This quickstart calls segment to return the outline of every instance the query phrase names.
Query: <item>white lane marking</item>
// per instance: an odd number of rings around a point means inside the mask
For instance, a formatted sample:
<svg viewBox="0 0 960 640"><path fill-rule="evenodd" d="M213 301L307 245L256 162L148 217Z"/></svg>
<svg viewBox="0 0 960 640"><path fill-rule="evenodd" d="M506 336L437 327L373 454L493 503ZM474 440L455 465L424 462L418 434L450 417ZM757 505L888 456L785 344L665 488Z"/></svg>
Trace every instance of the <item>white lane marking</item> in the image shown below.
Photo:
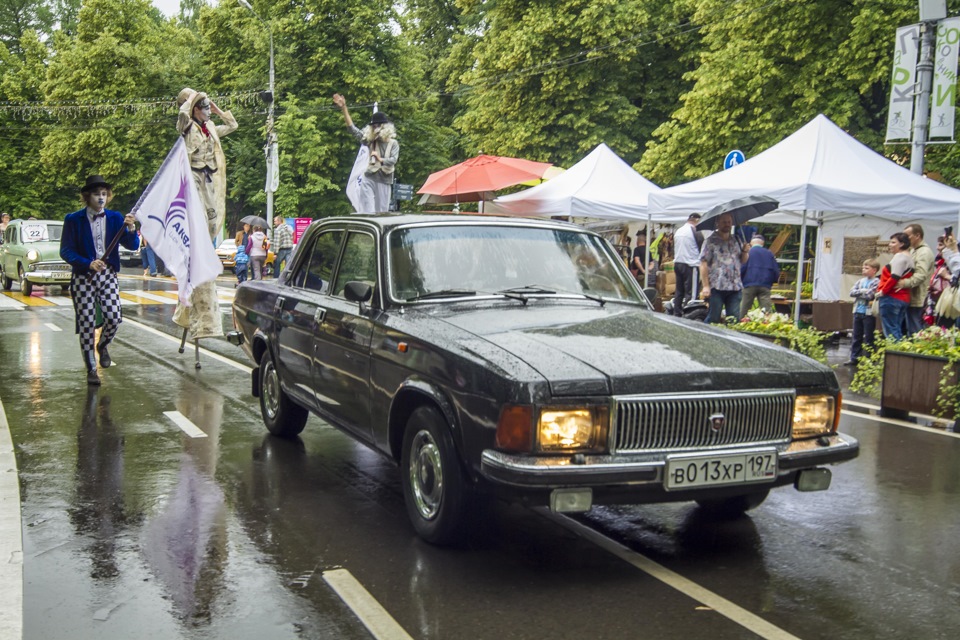
<svg viewBox="0 0 960 640"><path fill-rule="evenodd" d="M227 364L242 371L248 372L252 371L252 367L243 364L201 347L200 351L209 357L220 362ZM128 323L150 333L154 334L178 345L180 344L180 339L133 320L124 319L124 324ZM192 343L188 341L185 347L184 355L193 351L194 347Z"/></svg>
<svg viewBox="0 0 960 640"><path fill-rule="evenodd" d="M45 325L43 325L47 327L53 331L58 331L56 332L62 331L62 329L56 325L52 323L45 323Z"/></svg>
<svg viewBox="0 0 960 640"><path fill-rule="evenodd" d="M548 508L540 507L535 509L551 520L597 545L671 587L767 640L799 640L797 637L701 586L646 557L604 536L598 532L568 517L551 513Z"/></svg>
<svg viewBox="0 0 960 640"><path fill-rule="evenodd" d="M192 438L204 438L208 437L206 433L199 428L181 413L178 411L164 411L164 415L178 426L185 433Z"/></svg>
<svg viewBox="0 0 960 640"><path fill-rule="evenodd" d="M12 309L19 310L24 308L27 306L25 304L5 295L0 295L0 309Z"/></svg>
<svg viewBox="0 0 960 640"><path fill-rule="evenodd" d="M322 572L322 576L325 581L357 616L372 635L378 640L412 640L411 636L399 625L348 570L340 568Z"/></svg>
<svg viewBox="0 0 960 640"><path fill-rule="evenodd" d="M861 419L886 423L893 425L945 436L960 438L960 433L952 432L948 432L942 429L915 424L905 421L858 412L854 412L841 410L842 414Z"/></svg>
<svg viewBox="0 0 960 640"><path fill-rule="evenodd" d="M20 497L17 465L10 431L2 401L0 401L0 638L22 638L23 587L21 515Z"/></svg>

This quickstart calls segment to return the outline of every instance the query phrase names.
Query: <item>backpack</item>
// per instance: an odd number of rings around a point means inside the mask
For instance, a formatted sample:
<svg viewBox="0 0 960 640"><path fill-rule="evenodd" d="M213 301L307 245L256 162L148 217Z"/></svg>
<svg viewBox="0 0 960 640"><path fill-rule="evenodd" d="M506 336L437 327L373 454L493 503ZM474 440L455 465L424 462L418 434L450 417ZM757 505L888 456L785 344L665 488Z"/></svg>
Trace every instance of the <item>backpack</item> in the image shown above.
<svg viewBox="0 0 960 640"><path fill-rule="evenodd" d="M246 251L245 246L241 245L237 247L237 250L235 256L235 263L238 265L246 265L249 261L249 257Z"/></svg>

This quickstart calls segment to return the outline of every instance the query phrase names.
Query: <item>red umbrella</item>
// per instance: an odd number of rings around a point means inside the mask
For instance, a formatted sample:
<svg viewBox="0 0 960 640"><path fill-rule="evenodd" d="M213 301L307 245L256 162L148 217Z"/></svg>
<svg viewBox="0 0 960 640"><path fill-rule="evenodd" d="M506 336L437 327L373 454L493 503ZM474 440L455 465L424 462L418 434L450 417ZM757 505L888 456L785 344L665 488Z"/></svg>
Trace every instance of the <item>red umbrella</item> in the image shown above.
<svg viewBox="0 0 960 640"><path fill-rule="evenodd" d="M548 163L537 162L516 158L480 155L448 168L431 174L418 192L432 197L421 199L433 202L465 202L491 199L494 191L535 179L540 179L552 165Z"/></svg>

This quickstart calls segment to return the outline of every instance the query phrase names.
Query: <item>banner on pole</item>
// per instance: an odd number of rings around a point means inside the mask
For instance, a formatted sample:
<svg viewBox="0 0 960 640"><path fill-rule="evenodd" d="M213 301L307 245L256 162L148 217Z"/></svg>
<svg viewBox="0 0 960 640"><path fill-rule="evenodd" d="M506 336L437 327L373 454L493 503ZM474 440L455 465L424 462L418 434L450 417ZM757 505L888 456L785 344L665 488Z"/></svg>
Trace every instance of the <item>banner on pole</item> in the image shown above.
<svg viewBox="0 0 960 640"><path fill-rule="evenodd" d="M194 182L184 140L180 137L131 212L141 224L141 233L176 277L180 303L189 307L189 297L194 288L205 282L212 280L222 273L222 267L209 236L205 210Z"/></svg>
<svg viewBox="0 0 960 640"><path fill-rule="evenodd" d="M930 137L954 140L955 124L955 102L958 60L958 42L960 42L960 17L955 17L938 21L930 125Z"/></svg>
<svg viewBox="0 0 960 640"><path fill-rule="evenodd" d="M911 140L914 109L914 99L920 26L916 24L898 28L896 34L887 128L886 141Z"/></svg>

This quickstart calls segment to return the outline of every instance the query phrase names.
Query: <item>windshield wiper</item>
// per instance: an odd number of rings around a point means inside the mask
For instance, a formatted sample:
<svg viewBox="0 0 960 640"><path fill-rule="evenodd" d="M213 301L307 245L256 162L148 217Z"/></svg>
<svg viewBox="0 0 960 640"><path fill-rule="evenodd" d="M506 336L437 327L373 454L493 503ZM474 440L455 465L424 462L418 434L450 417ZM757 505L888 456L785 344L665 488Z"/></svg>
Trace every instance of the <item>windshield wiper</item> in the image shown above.
<svg viewBox="0 0 960 640"><path fill-rule="evenodd" d="M587 299L598 302L601 306L605 306L606 300L602 297L581 292L574 292L550 289L536 284L528 285L506 289L496 292L507 297L516 297L523 300L526 305L526 297L522 294L541 294L554 295L558 294L567 295L580 295Z"/></svg>
<svg viewBox="0 0 960 640"><path fill-rule="evenodd" d="M499 294L505 295L510 294L547 294L552 295L558 292L536 284L532 284L524 286L508 288L497 292Z"/></svg>
<svg viewBox="0 0 960 640"><path fill-rule="evenodd" d="M466 296L474 296L477 292L472 290L460 289L446 289L444 290L433 291L425 293L406 299L406 302L410 302L435 298L455 297Z"/></svg>

